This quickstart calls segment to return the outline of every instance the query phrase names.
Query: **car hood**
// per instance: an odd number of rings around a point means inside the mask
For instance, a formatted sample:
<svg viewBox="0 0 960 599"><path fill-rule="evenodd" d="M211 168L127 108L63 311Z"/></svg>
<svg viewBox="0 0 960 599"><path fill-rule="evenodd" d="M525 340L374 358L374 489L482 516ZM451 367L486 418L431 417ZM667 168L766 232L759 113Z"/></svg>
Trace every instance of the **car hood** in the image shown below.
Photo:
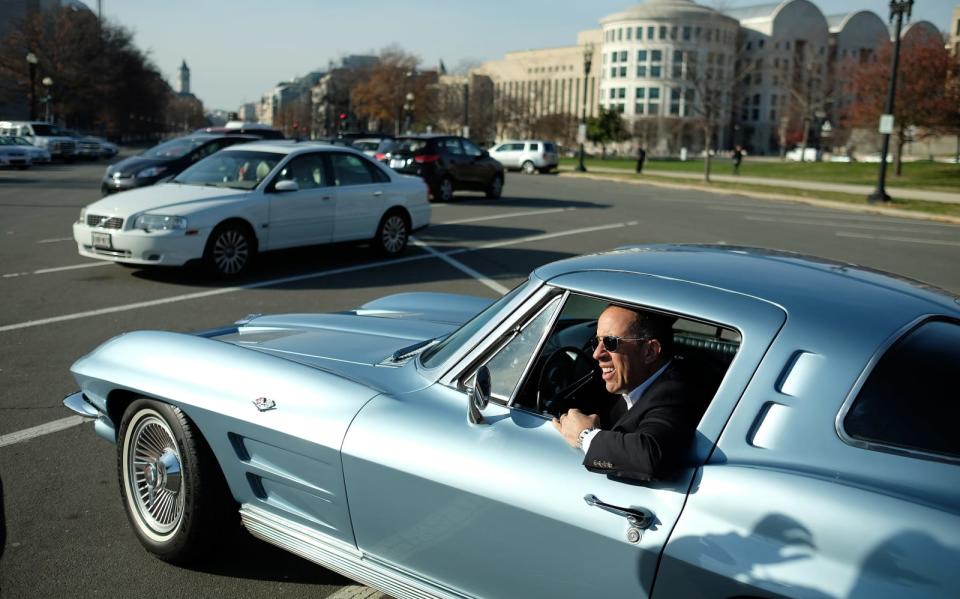
<svg viewBox="0 0 960 599"><path fill-rule="evenodd" d="M349 312L326 314L287 314L251 318L239 327L212 336L219 340L337 373L380 389L396 392L412 391L418 383L413 375L399 375L397 369L408 364L414 353L394 358L395 353L418 343L445 336L490 304L491 299L440 293L405 293L382 298Z"/></svg>
<svg viewBox="0 0 960 599"><path fill-rule="evenodd" d="M120 177L125 178L131 177L142 170L154 166L162 166L171 163L171 160L164 160L139 156L133 156L109 166L107 170L106 177L114 177L118 172Z"/></svg>
<svg viewBox="0 0 960 599"><path fill-rule="evenodd" d="M148 210L153 211L165 209L176 215L189 213L193 208L201 208L212 200L226 200L244 198L250 193L249 191L218 187L210 187L169 183L134 189L120 194L110 195L87 206L87 212L117 216L128 216Z"/></svg>

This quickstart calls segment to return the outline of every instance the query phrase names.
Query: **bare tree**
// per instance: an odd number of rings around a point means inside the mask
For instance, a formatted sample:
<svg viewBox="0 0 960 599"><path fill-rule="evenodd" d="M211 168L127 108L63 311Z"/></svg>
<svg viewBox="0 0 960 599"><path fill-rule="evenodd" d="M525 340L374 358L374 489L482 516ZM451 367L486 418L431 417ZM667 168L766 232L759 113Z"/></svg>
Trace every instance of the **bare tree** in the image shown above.
<svg viewBox="0 0 960 599"><path fill-rule="evenodd" d="M836 88L832 83L832 79L827 77L827 65L825 60L819 60L812 46L803 40L796 40L792 60L788 64L789 71L785 79L785 87L789 95L787 118L781 126L781 140L785 142L789 133L787 129L791 124L800 126L800 161L806 161L806 150L809 144L811 129L816 119L825 117L828 105L837 97ZM785 143L781 143L781 157L785 156Z"/></svg>

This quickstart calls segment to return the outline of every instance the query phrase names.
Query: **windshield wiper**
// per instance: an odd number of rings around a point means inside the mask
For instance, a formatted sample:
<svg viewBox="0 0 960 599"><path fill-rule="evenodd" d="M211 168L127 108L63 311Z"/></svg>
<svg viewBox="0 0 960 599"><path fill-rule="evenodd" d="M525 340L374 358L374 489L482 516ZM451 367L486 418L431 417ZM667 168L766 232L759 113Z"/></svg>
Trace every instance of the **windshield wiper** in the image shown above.
<svg viewBox="0 0 960 599"><path fill-rule="evenodd" d="M392 361L397 362L413 355L423 348L431 344L437 340L437 338L432 338L430 339L424 340L398 350L392 355Z"/></svg>

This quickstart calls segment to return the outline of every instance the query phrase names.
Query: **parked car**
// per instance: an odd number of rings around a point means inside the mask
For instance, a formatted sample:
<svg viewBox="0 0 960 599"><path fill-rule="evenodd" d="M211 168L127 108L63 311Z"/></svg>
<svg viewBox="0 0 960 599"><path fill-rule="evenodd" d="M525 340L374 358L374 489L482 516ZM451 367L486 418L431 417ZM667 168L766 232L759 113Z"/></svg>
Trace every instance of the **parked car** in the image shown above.
<svg viewBox="0 0 960 599"><path fill-rule="evenodd" d="M519 170L527 174L533 174L537 172L545 173L557 169L559 164L557 147L554 143L542 140L513 140L500 143L490 150L491 156L498 161L507 169Z"/></svg>
<svg viewBox="0 0 960 599"><path fill-rule="evenodd" d="M387 137L379 136L377 137L368 137L358 138L350 140L350 145L372 158L376 158L378 149L383 141L388 139L392 139L392 137Z"/></svg>
<svg viewBox="0 0 960 599"><path fill-rule="evenodd" d="M417 135L399 137L393 140L385 140L378 149L376 156L398 172L422 177L431 190L432 199L449 202L457 190L467 190L484 191L489 198L497 198L501 196L504 183L504 167L471 141L462 137L445 135Z"/></svg>
<svg viewBox="0 0 960 599"><path fill-rule="evenodd" d="M245 143L258 140L258 137L217 134L193 134L163 142L141 154L124 159L115 164L108 166L101 181L101 193L105 196L109 194L153 185L159 182L169 180L197 161L221 149L240 143Z"/></svg>
<svg viewBox="0 0 960 599"><path fill-rule="evenodd" d="M0 137L0 167L11 167L25 170L32 166L32 161L31 156L27 149L23 146L4 142L8 137Z"/></svg>
<svg viewBox="0 0 960 599"><path fill-rule="evenodd" d="M813 162L817 160L818 152L817 148L807 147L809 148L802 148L798 147L786 152L785 156L787 160L796 161L802 161Z"/></svg>
<svg viewBox="0 0 960 599"><path fill-rule="evenodd" d="M76 141L76 154L78 158L89 160L99 160L101 156L101 147L99 139L95 137L86 135L69 129L66 129L61 132L71 137Z"/></svg>
<svg viewBox="0 0 960 599"><path fill-rule="evenodd" d="M84 208L72 231L81 256L135 265L180 266L192 260L202 260L211 272L224 278L244 274L259 251L343 241L370 241L389 257L403 252L412 231L428 224L431 212L424 183L416 178L400 176L353 149L281 140L237 145L208 156L176 176L172 182L110 196Z"/></svg>
<svg viewBox="0 0 960 599"><path fill-rule="evenodd" d="M783 252L728 246L636 246L547 264L499 300L427 292L390 295L348 312L247 317L229 327L194 335L151 331L127 333L106 342L71 366L80 390L64 401L73 411L96 419L95 432L115 445L123 504L142 546L163 559L187 564L227 537L238 515L252 535L398 597L671 597L949 597L960 587L960 443L955 378L960 365L960 307L954 294L872 269ZM675 475L646 483L589 472L550 422L558 411L595 402L596 364L589 353L598 315L610 302L675 316L673 358L713 368L721 380Z"/></svg>
<svg viewBox="0 0 960 599"><path fill-rule="evenodd" d="M46 164L51 162L52 158L50 154L46 149L33 145L23 137L15 136L0 136L0 144L14 147L25 152L29 158L31 165L42 164Z"/></svg>
<svg viewBox="0 0 960 599"><path fill-rule="evenodd" d="M0 121L0 136L18 136L23 137L31 144L47 150L53 159L70 162L76 159L77 155L76 141L71 137L63 134L55 125L49 123L37 121Z"/></svg>
<svg viewBox="0 0 960 599"><path fill-rule="evenodd" d="M119 153L119 149L118 145L101 137L91 136L91 138L99 143L100 151L100 157L107 158L111 158L115 156Z"/></svg>

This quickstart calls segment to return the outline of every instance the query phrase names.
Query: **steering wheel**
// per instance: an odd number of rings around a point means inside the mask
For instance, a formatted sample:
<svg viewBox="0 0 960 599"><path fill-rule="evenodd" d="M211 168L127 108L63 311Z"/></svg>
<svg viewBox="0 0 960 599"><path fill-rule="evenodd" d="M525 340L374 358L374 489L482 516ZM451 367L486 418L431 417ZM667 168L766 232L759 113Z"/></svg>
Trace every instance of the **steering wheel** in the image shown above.
<svg viewBox="0 0 960 599"><path fill-rule="evenodd" d="M571 394L568 388L575 387L577 382L595 371L596 366L588 347L582 348L571 346L563 346L551 353L544 362L541 371L537 389L537 408L540 413L546 411L556 415L560 411L561 405L568 397L560 397L562 391Z"/></svg>

